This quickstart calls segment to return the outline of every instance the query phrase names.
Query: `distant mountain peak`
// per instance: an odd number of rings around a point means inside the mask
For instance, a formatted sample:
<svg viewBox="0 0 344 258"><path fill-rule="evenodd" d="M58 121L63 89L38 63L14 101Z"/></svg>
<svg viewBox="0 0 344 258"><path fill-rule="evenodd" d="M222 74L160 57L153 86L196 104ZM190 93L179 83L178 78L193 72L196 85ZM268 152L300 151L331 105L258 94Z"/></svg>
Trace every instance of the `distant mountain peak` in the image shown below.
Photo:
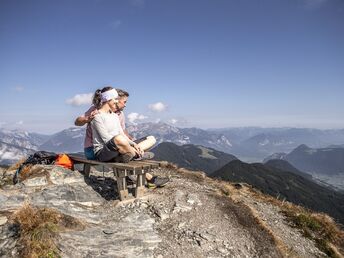
<svg viewBox="0 0 344 258"><path fill-rule="evenodd" d="M303 151L312 149L305 144L303 144L299 145L296 149L295 147L295 151Z"/></svg>

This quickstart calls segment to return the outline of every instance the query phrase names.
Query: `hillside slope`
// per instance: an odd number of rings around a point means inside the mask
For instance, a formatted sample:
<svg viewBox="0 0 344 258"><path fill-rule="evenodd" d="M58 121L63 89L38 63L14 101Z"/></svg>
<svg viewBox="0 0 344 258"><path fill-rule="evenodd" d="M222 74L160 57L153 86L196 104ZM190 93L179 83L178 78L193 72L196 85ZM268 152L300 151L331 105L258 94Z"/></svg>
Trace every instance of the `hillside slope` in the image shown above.
<svg viewBox="0 0 344 258"><path fill-rule="evenodd" d="M280 159L271 159L273 160L268 160L268 161L264 163L264 165L272 168L276 168L280 170L291 172L298 175L311 179L312 177L311 175L306 173L302 172L290 164L288 161Z"/></svg>
<svg viewBox="0 0 344 258"><path fill-rule="evenodd" d="M344 194L330 189L320 185L306 178L293 173L269 167L259 163L249 164L236 160L229 163L215 172L210 176L234 182L242 182L247 183L258 189L264 193L298 204L316 211L324 212L329 214L343 224L344 224Z"/></svg>
<svg viewBox="0 0 344 258"><path fill-rule="evenodd" d="M209 174L216 170L220 168L229 162L237 159L235 156L203 146L190 144L179 146L173 143L167 142L163 142L151 150L155 155L154 159L156 160L167 161L178 165L178 166L194 170L200 170L205 172Z"/></svg>

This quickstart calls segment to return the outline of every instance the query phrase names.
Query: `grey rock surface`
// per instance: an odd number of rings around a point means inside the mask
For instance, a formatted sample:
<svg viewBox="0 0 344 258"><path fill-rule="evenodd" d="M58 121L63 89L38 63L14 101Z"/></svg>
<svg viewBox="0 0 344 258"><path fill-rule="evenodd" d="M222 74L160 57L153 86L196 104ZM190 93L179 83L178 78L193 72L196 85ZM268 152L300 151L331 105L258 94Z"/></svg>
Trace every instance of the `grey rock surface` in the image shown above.
<svg viewBox="0 0 344 258"><path fill-rule="evenodd" d="M111 172L103 173L92 169L90 177L85 179L79 172L75 172L56 166L35 166L37 176L32 175L15 186L7 185L0 189L0 257L18 257L18 229L11 221L11 214L27 203L37 207L48 207L75 218L83 223L84 229L71 229L60 233L56 241L61 257L188 257L283 257L271 235L258 224L250 207L256 207L257 214L261 217L274 222L270 229L278 234L288 234L282 240L295 246L293 255L304 257L318 257L323 255L310 240L306 240L297 230L289 226L275 207L256 201L253 196L244 193L238 196L239 202L220 193L216 183L202 176L181 172L173 168L154 169L152 174L171 178L169 184L163 188L148 189L142 198L119 202L115 179Z"/></svg>
<svg viewBox="0 0 344 258"><path fill-rule="evenodd" d="M61 249L63 257L152 257L154 248L158 245L161 240L158 235L153 229L154 222L156 221L146 214L131 213L121 219L115 219L101 225L90 227L83 231L75 232L69 232L61 234L61 239L59 243L59 248ZM90 236L92 236L92 241L90 241Z"/></svg>

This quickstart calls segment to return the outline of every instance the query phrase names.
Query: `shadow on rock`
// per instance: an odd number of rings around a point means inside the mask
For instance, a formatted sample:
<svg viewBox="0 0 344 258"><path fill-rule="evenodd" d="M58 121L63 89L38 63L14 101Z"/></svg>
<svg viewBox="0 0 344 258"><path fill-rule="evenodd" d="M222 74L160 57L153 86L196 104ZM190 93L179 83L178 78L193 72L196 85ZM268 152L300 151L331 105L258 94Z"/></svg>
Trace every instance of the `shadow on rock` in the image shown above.
<svg viewBox="0 0 344 258"><path fill-rule="evenodd" d="M117 184L114 178L100 176L90 175L89 177L85 177L85 183L89 185L107 201L119 199L119 196L117 192Z"/></svg>

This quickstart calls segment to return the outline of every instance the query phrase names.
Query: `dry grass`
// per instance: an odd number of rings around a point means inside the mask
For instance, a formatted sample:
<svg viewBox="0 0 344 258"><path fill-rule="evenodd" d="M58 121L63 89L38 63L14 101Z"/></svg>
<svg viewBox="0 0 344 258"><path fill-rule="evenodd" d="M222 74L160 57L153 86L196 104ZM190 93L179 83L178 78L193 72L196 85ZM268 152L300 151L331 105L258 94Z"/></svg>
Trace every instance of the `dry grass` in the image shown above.
<svg viewBox="0 0 344 258"><path fill-rule="evenodd" d="M317 213L313 213L304 209L296 208L289 204L281 209L282 211L293 225L301 230L304 236L313 240L316 244L318 248L331 257L343 257L344 251L344 233L336 224L331 217L325 214Z"/></svg>
<svg viewBox="0 0 344 258"><path fill-rule="evenodd" d="M172 169L178 169L178 166L176 164L165 161L158 161L160 162L160 166L163 168Z"/></svg>
<svg viewBox="0 0 344 258"><path fill-rule="evenodd" d="M48 182L49 180L49 171L48 171L41 166L37 165L33 165L29 164L29 165L24 166L19 174L19 181L24 181L25 179L37 177L45 176Z"/></svg>
<svg viewBox="0 0 344 258"><path fill-rule="evenodd" d="M9 167L8 170L17 170L20 166L21 164L25 162L27 158L26 157L19 160L19 161Z"/></svg>
<svg viewBox="0 0 344 258"><path fill-rule="evenodd" d="M60 213L57 211L52 209L46 208L39 209L26 204L12 216L12 220L14 224L18 225L20 232L19 240L20 248L19 252L21 257L35 258L42 257L60 257L58 249L55 243L56 238L58 237L58 233L69 229L80 230L84 229L84 225L76 219L70 216Z"/></svg>
<svg viewBox="0 0 344 258"><path fill-rule="evenodd" d="M183 168L180 168L176 171L179 173L183 174L183 176L189 179L194 180L194 181L199 183L204 182L204 181L206 178L206 174L202 171L191 171L187 169Z"/></svg>

